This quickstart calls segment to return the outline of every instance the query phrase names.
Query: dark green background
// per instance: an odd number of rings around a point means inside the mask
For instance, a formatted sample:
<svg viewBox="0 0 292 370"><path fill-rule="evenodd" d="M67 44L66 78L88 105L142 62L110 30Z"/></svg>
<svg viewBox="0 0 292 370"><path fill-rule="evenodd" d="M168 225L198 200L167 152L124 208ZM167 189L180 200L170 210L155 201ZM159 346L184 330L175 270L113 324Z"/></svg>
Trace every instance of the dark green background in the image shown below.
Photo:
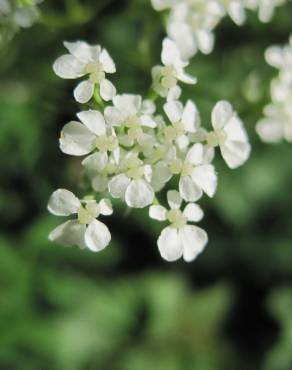
<svg viewBox="0 0 292 370"><path fill-rule="evenodd" d="M116 63L118 72L112 78L119 91L146 94L150 84L150 68L159 62L164 15L153 11L148 0L124 0L46 1L41 6L42 16L38 24L27 30L22 30L0 50L0 207L1 211L0 262L0 369L11 370L292 370L292 144L267 145L260 142L254 129L263 107L269 101L269 82L276 72L266 64L263 56L265 48L274 43L285 44L292 30L292 3L280 8L271 23L264 25L259 23L255 14L250 13L246 25L240 29L227 19L217 28L215 51L209 56L197 55L188 70L200 79L196 86L185 86L183 100L193 98L202 113L204 125L209 128L211 107L220 99L230 100L246 123L253 147L251 159L245 166L235 171L229 170L218 153L215 163L219 173L219 189L214 199L201 199L206 215L201 225L208 231L210 241L205 251L195 262L167 264L160 257L155 243L162 226L148 219L146 210L129 212L119 207L108 223L114 237L111 245L100 254L60 247L49 242L46 235L61 221L46 212L46 203L51 192L59 187L65 187L81 195L82 175L80 160L63 155L58 148L59 131L80 109L72 97L72 91L77 82L58 79L52 72L52 62L65 51L61 41L85 40L92 43L99 43L108 49Z"/></svg>

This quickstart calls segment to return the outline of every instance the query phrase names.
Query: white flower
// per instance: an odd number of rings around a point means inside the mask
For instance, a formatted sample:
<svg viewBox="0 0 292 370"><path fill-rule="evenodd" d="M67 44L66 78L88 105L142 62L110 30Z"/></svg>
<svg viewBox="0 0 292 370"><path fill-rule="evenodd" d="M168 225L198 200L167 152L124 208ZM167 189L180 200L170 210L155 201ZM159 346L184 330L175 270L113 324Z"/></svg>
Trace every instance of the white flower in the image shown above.
<svg viewBox="0 0 292 370"><path fill-rule="evenodd" d="M176 141L176 143L180 149L185 149L189 143L188 134L192 134L196 133L199 128L200 124L200 117L196 105L190 100L188 100L184 108L182 103L178 101L171 101L164 104L163 108L168 118L171 123L171 126L166 126L164 129L164 133L166 140L172 141Z"/></svg>
<svg viewBox="0 0 292 370"><path fill-rule="evenodd" d="M152 116L156 108L154 103L148 100L143 101L140 95L124 94L122 95L118 95L113 98L113 107L107 107L105 110L105 116L107 123L111 126L124 127L124 133L119 135L119 140L120 144L126 147L130 147L137 143L143 147L145 146L154 144L154 139L150 132L144 132L150 129L155 128L157 124Z"/></svg>
<svg viewBox="0 0 292 370"><path fill-rule="evenodd" d="M258 9L260 21L264 23L269 22L273 16L276 7L282 5L288 1L286 0L245 0L245 6L250 9L254 10Z"/></svg>
<svg viewBox="0 0 292 370"><path fill-rule="evenodd" d="M107 153L95 152L87 157L82 161L82 165L85 167L87 174L91 180L91 184L93 189L98 192L105 192L108 187L108 183L111 177L115 175L118 169L119 156L114 155L115 153L108 155Z"/></svg>
<svg viewBox="0 0 292 370"><path fill-rule="evenodd" d="M108 186L109 191L114 198L120 198L124 200L129 207L136 208L144 208L153 202L154 196L154 191L150 183L151 182L152 170L150 165L144 165L144 162L130 152L121 162L120 166L122 173L115 176L109 181Z"/></svg>
<svg viewBox="0 0 292 370"><path fill-rule="evenodd" d="M236 168L245 163L249 156L251 150L247 135L242 122L234 111L230 103L226 101L219 101L215 106L212 112L212 125L215 130L207 134L207 145L211 147L219 146L223 157L228 166L232 169Z"/></svg>
<svg viewBox="0 0 292 370"><path fill-rule="evenodd" d="M198 0L193 2L179 2L176 6L172 8L167 25L167 30L169 37L173 39L179 50L183 59L187 60L196 54L198 49L205 54L209 54L213 50L214 44L214 36L212 31L224 14L222 7L217 0Z"/></svg>
<svg viewBox="0 0 292 370"><path fill-rule="evenodd" d="M264 112L265 117L259 120L256 126L256 130L261 139L265 142L272 143L277 143L284 139L292 144L292 116L291 105L285 109L285 106L277 104L270 104L265 107ZM290 108L290 110L287 109Z"/></svg>
<svg viewBox="0 0 292 370"><path fill-rule="evenodd" d="M178 80L187 84L195 84L197 81L197 79L185 73L184 68L188 66L188 63L182 60L179 49L173 41L166 37L163 41L162 47L161 60L164 66L157 66L153 67L152 72L153 84L153 88L160 96L165 97L170 97L180 95L180 91L176 89ZM168 98L170 100L172 99Z"/></svg>
<svg viewBox="0 0 292 370"><path fill-rule="evenodd" d="M203 250L208 240L208 236L204 230L194 225L188 225L188 222L199 222L203 217L203 212L197 204L191 203L186 206L183 212L180 210L182 199L177 191L168 191L167 197L170 208L170 211L159 205L152 205L149 210L150 217L159 221L168 221L170 225L163 229L158 239L158 247L161 255L165 260L170 262L178 260L182 257L187 262L193 261Z"/></svg>
<svg viewBox="0 0 292 370"><path fill-rule="evenodd" d="M208 153L204 150L204 146L199 143L195 143L189 150L186 155L184 162L183 162L180 170L181 176L179 182L179 192L182 198L186 201L197 201L202 195L204 191L209 197L213 197L216 191L217 185L217 175L214 166L208 162L209 157L205 155Z"/></svg>
<svg viewBox="0 0 292 370"><path fill-rule="evenodd" d="M66 54L58 58L53 65L54 72L60 77L66 79L75 79L87 75L89 76L88 80L80 82L74 91L74 98L80 103L86 103L92 98L94 91L95 85L99 85L101 98L106 101L110 100L116 95L116 90L114 86L106 77L106 73L116 73L116 68L114 62L106 50L97 45L95 46L91 46L85 42L81 41L75 42L64 42L64 45L68 50L70 54Z"/></svg>
<svg viewBox="0 0 292 370"><path fill-rule="evenodd" d="M97 149L100 153L114 152L118 157L119 148L118 141L114 129L107 127L103 116L99 111L93 110L89 110L87 111L83 111L77 114L77 116L82 123L74 121L72 121L64 126L61 134L60 143L60 147L63 152L70 155L79 156L86 155Z"/></svg>
<svg viewBox="0 0 292 370"><path fill-rule="evenodd" d="M273 46L267 49L265 57L268 63L275 68L277 68L279 72L276 78L272 80L270 91L272 102L264 107L264 117L260 119L256 126L256 130L261 139L266 142L272 143L276 143L284 139L291 143L292 141L292 59L292 36L290 36L289 44L288 44L283 47L277 46Z"/></svg>
<svg viewBox="0 0 292 370"><path fill-rule="evenodd" d="M246 16L246 15L244 7L244 0L219 0L219 2L223 7L226 11L230 17L237 25L241 25L245 22Z"/></svg>
<svg viewBox="0 0 292 370"><path fill-rule="evenodd" d="M52 241L56 241L62 245L67 246L72 246L76 245L82 248L87 248L94 252L102 251L109 243L111 239L111 235L106 225L96 219L101 215L111 215L113 211L110 201L106 199L102 199L98 204L95 200L81 201L70 191L63 189L57 189L52 195L48 204L48 210L53 214L57 216L64 216L77 215L77 219L67 221L59 226L50 233L49 238Z"/></svg>
<svg viewBox="0 0 292 370"><path fill-rule="evenodd" d="M290 36L289 43L283 47L279 46L274 46L270 47L266 50L265 57L268 64L280 70L283 69L292 69L292 36Z"/></svg>

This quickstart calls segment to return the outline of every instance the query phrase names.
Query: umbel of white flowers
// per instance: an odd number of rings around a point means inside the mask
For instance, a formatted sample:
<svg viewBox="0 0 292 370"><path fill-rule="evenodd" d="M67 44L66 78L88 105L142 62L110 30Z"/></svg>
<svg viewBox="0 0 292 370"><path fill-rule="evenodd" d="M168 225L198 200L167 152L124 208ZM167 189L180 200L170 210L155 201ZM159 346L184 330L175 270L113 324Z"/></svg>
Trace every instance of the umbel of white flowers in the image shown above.
<svg viewBox="0 0 292 370"><path fill-rule="evenodd" d="M247 9L258 11L260 22L268 22L272 18L275 8L287 2L289 0L151 0L153 8L158 11L169 9L169 14L167 18L167 34L176 44L180 51L183 59L188 59L196 54L198 50L205 54L212 52L214 45L214 36L213 32L215 28L225 16L229 16L235 23L240 26L245 22Z"/></svg>
<svg viewBox="0 0 292 370"><path fill-rule="evenodd" d="M270 47L266 52L266 57L267 63L278 70L278 75L272 80L270 93L272 101L264 108L264 117L257 122L256 130L262 140L271 143L276 143L285 140L292 143L292 36L290 36L290 43L283 47L277 46Z"/></svg>
<svg viewBox="0 0 292 370"><path fill-rule="evenodd" d="M167 38L162 42L161 65L153 67L153 93L162 103L162 111L157 112L154 100L148 100L139 95L127 94L116 94L116 89L104 76L115 71L114 63L106 50L97 45L93 47L81 41L65 44L70 53L58 58L54 65L54 71L64 78L77 78L88 74L90 79L80 83L74 95L78 102L88 100L96 96L95 90L100 93L97 101L92 100L91 105L97 108L89 110L85 108L77 114L77 119L65 124L60 136L60 149L65 154L82 157L82 163L86 177L91 187L90 193L79 199L70 191L62 189L55 191L50 199L48 207L49 211L58 216L76 216L59 226L50 234L49 239L66 246L76 245L97 252L105 248L111 240L109 229L96 218L112 214L111 203L105 196L119 199L131 208L142 208L149 207L149 216L153 219L166 223L158 239L158 249L162 257L168 261L174 261L182 257L186 261L192 261L204 248L208 240L207 233L199 227L189 223L197 223L202 219L203 213L200 207L196 204L204 194L213 198L217 187L217 174L213 162L217 146L229 168L234 169L242 165L249 157L250 147L243 123L227 101L218 101L211 114L212 130L208 132L201 124L200 114L195 103L190 99L184 104L180 101L181 89L178 82L193 84L197 79L184 72L188 63L183 60L174 42ZM158 202L158 197L163 198L163 189L171 180L176 189L167 192L168 209Z"/></svg>

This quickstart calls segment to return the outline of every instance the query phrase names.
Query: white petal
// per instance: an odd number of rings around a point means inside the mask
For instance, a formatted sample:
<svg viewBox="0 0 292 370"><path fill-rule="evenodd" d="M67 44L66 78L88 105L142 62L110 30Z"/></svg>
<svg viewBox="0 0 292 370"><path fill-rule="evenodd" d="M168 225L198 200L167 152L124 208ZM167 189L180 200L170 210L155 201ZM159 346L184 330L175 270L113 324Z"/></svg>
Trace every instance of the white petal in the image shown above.
<svg viewBox="0 0 292 370"><path fill-rule="evenodd" d="M241 120L235 115L233 115L224 128L224 132L225 132L227 136L227 140L237 141L248 142L248 138L243 124Z"/></svg>
<svg viewBox="0 0 292 370"><path fill-rule="evenodd" d="M191 133L195 133L196 132L200 122L200 119L196 105L192 102L193 101L188 100L184 109L182 117L182 122L186 131Z"/></svg>
<svg viewBox="0 0 292 370"><path fill-rule="evenodd" d="M127 94L124 94L120 95L116 95L113 99L114 106L120 110L121 112L125 112L125 116L136 115L141 108L142 104L142 99L140 95Z"/></svg>
<svg viewBox="0 0 292 370"><path fill-rule="evenodd" d="M166 163L162 162L158 162L157 164L153 166L151 182L151 184L153 188L156 192L162 189L172 176L172 175Z"/></svg>
<svg viewBox="0 0 292 370"><path fill-rule="evenodd" d="M186 161L187 161L194 165L199 165L203 162L204 152L204 148L202 144L198 143L196 143L191 147L187 153L186 157Z"/></svg>
<svg viewBox="0 0 292 370"><path fill-rule="evenodd" d="M57 189L51 196L48 203L48 210L53 214L57 216L68 216L72 214L77 213L81 205L80 200L71 192L65 189Z"/></svg>
<svg viewBox="0 0 292 370"><path fill-rule="evenodd" d="M85 241L86 245L91 251L96 252L103 250L109 243L111 239L111 235L106 225L101 222L97 220L93 220L88 226L86 231L85 234Z"/></svg>
<svg viewBox="0 0 292 370"><path fill-rule="evenodd" d="M60 225L52 231L49 235L49 240L58 243L63 246L72 246L76 245L82 248L86 247L84 239L85 229L86 231L86 226L81 224L76 220L70 220Z"/></svg>
<svg viewBox="0 0 292 370"><path fill-rule="evenodd" d="M101 81L100 86L100 94L101 98L105 101L109 101L113 99L116 94L116 89L112 82L106 79L105 79Z"/></svg>
<svg viewBox="0 0 292 370"><path fill-rule="evenodd" d="M123 174L120 174L115 176L110 180L108 185L109 191L114 198L124 198L126 190L130 182L130 180L127 176Z"/></svg>
<svg viewBox="0 0 292 370"><path fill-rule="evenodd" d="M177 260L182 257L183 251L183 246L181 241L179 237L177 229L171 228L172 227L168 227L164 229L163 229L159 237L157 242L160 254L161 254L162 258L169 262L172 262Z"/></svg>
<svg viewBox="0 0 292 370"><path fill-rule="evenodd" d="M196 34L197 36L197 41L198 47L202 53L206 54L210 54L212 51L214 47L214 35L211 31L207 30L201 30L203 29L199 30L198 30Z"/></svg>
<svg viewBox="0 0 292 370"><path fill-rule="evenodd" d="M60 149L65 153L71 155L80 156L85 155L91 152L93 148L93 141L95 137L84 125L78 122L74 122L72 121L64 126L61 135L59 142L60 142Z"/></svg>
<svg viewBox="0 0 292 370"><path fill-rule="evenodd" d="M83 111L77 114L77 116L84 125L93 133L98 136L103 135L105 135L106 131L106 127L104 118L102 114L99 111L95 110L89 110L87 111Z"/></svg>
<svg viewBox="0 0 292 370"><path fill-rule="evenodd" d="M188 203L183 212L184 216L188 218L186 219L190 222L197 222L201 221L204 215L204 214L200 206L194 203Z"/></svg>
<svg viewBox="0 0 292 370"><path fill-rule="evenodd" d="M92 180L92 186L95 191L99 192L103 192L107 190L108 184L108 177L103 175L96 175Z"/></svg>
<svg viewBox="0 0 292 370"><path fill-rule="evenodd" d="M162 47L162 51L161 58L162 62L165 66L169 65L173 65L177 66L186 65L182 61L180 53L178 48L174 42L168 38L163 39Z"/></svg>
<svg viewBox="0 0 292 370"><path fill-rule="evenodd" d="M227 164L231 169L234 169L244 164L249 157L251 149L250 145L251 144L247 143L232 141L227 141L224 145L220 147L222 156Z"/></svg>
<svg viewBox="0 0 292 370"><path fill-rule="evenodd" d="M190 202L194 202L201 198L202 194L202 190L195 184L190 176L181 176L179 183L179 192L182 198L186 201Z"/></svg>
<svg viewBox="0 0 292 370"><path fill-rule="evenodd" d="M85 81L80 82L74 90L73 94L76 101L82 104L86 103L92 98L94 91L94 84L91 82L87 80Z"/></svg>
<svg viewBox="0 0 292 370"><path fill-rule="evenodd" d="M155 103L151 100L147 99L144 99L142 103L141 113L148 115L153 115L155 113L156 107Z"/></svg>
<svg viewBox="0 0 292 370"><path fill-rule="evenodd" d="M84 75L85 73L85 67L86 65L73 56L69 54L67 54L60 57L54 62L53 69L56 75L62 78L67 79L73 79L78 78Z"/></svg>
<svg viewBox="0 0 292 370"><path fill-rule="evenodd" d="M281 48L277 46L273 46L273 47L268 48L265 54L265 58L268 64L276 68L282 68L284 65L284 57L282 48Z"/></svg>
<svg viewBox="0 0 292 370"><path fill-rule="evenodd" d="M87 170L92 171L101 172L104 168L106 165L108 161L108 155L105 153L97 152L85 158L82 162L82 164Z"/></svg>
<svg viewBox="0 0 292 370"><path fill-rule="evenodd" d="M176 76L178 80L187 84L196 84L197 82L197 78L190 75L186 73L185 72L183 69L177 69L177 71Z"/></svg>
<svg viewBox="0 0 292 370"><path fill-rule="evenodd" d="M175 42L179 49L181 56L184 60L188 60L193 57L196 53L198 48L197 49L197 44L190 26L183 21L172 20L168 25L167 29L168 33Z"/></svg>
<svg viewBox="0 0 292 370"><path fill-rule="evenodd" d="M149 209L149 217L156 220L160 221L164 221L167 219L166 216L166 212L167 212L166 208L160 205L152 205Z"/></svg>
<svg viewBox="0 0 292 370"><path fill-rule="evenodd" d="M103 49L100 55L100 62L102 63L103 69L106 73L115 73L116 71L115 63L114 62L110 56L106 49Z"/></svg>
<svg viewBox="0 0 292 370"><path fill-rule="evenodd" d="M174 101L179 99L181 95L182 91L180 87L177 85L175 86L170 89L169 90L167 96L167 101Z"/></svg>
<svg viewBox="0 0 292 370"><path fill-rule="evenodd" d="M232 1L230 5L229 6L228 11L231 18L236 24L240 26L241 25L245 22L246 16L244 8L242 3L240 2L242 1Z"/></svg>
<svg viewBox="0 0 292 370"><path fill-rule="evenodd" d="M269 119L262 119L257 123L256 130L261 139L262 140L266 142L275 143L280 142L283 138L283 128L281 124L277 121L276 121Z"/></svg>
<svg viewBox="0 0 292 370"><path fill-rule="evenodd" d="M134 208L143 208L149 205L153 202L154 197L154 193L153 189L149 183L142 179L138 179L140 180L132 180L127 188L125 196L125 199L128 206Z"/></svg>
<svg viewBox="0 0 292 370"><path fill-rule="evenodd" d="M208 241L208 237L206 232L202 229L196 226L191 225L187 225L179 230L179 236L183 244L183 257L186 262L191 262L202 252L206 245Z"/></svg>
<svg viewBox="0 0 292 370"><path fill-rule="evenodd" d="M179 209L181 205L182 201L182 199L179 192L175 190L171 190L167 192L167 200L170 207L170 208L175 209Z"/></svg>
<svg viewBox="0 0 292 370"><path fill-rule="evenodd" d="M111 202L109 199L102 199L99 203L100 209L100 213L103 215L107 216L112 214L113 212L113 210Z"/></svg>
<svg viewBox="0 0 292 370"><path fill-rule="evenodd" d="M151 116L147 115L143 115L140 117L141 121L141 125L146 127L153 128L157 127L157 123L155 121Z"/></svg>
<svg viewBox="0 0 292 370"><path fill-rule="evenodd" d="M85 63L87 63L90 61L91 57L91 46L85 42L84 41L70 42L66 42L65 40L64 45L71 54L79 60Z"/></svg>
<svg viewBox="0 0 292 370"><path fill-rule="evenodd" d="M215 169L213 165L207 164L208 165L204 165L196 167L195 167L192 173L192 179L197 185L199 187L210 197L213 197L216 191L217 185L217 177Z"/></svg>
<svg viewBox="0 0 292 370"><path fill-rule="evenodd" d="M151 181L153 172L152 169L151 165L145 165L144 168L144 176L146 180L150 183Z"/></svg>
<svg viewBox="0 0 292 370"><path fill-rule="evenodd" d="M181 102L177 101L170 101L166 103L165 103L163 107L164 110L166 114L170 121L170 122L175 123L179 122L181 120L183 112L183 106Z"/></svg>
<svg viewBox="0 0 292 370"><path fill-rule="evenodd" d="M185 152L185 151L188 147L190 143L190 140L188 135L182 135L178 137L175 141L175 142L177 146L180 150L180 151Z"/></svg>
<svg viewBox="0 0 292 370"><path fill-rule="evenodd" d="M224 126L231 118L233 114L233 111L232 107L230 103L226 101L219 101L215 106L213 109L212 114L212 125L214 129L220 129L224 127Z"/></svg>
<svg viewBox="0 0 292 370"><path fill-rule="evenodd" d="M123 114L122 114L120 110L114 107L106 107L105 111L104 112L106 123L111 126L120 126L123 122L125 118Z"/></svg>

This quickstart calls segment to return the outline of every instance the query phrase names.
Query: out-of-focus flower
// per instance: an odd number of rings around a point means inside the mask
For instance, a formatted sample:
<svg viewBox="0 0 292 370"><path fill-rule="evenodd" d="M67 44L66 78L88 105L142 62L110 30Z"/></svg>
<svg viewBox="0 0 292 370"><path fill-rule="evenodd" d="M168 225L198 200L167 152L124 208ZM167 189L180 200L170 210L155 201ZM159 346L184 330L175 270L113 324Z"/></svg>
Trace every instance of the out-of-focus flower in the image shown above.
<svg viewBox="0 0 292 370"><path fill-rule="evenodd" d="M292 36L290 36L289 44L283 47L275 46L269 48L266 52L266 57L267 63L277 69L278 73L277 77L272 80L271 87L271 96L272 102L264 108L264 117L260 119L256 126L257 133L263 141L271 143L277 143L284 139L289 142L292 142Z"/></svg>

